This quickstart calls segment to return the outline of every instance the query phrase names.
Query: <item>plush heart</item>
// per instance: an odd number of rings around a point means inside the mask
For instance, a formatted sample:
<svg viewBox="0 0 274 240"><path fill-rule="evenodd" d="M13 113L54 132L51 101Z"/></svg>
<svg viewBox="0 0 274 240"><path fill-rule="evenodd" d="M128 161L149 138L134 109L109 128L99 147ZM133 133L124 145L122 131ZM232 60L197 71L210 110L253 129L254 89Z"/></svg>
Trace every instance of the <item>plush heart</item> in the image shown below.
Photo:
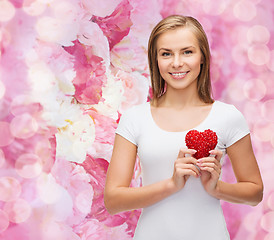
<svg viewBox="0 0 274 240"><path fill-rule="evenodd" d="M208 129L203 132L200 132L196 130L191 130L187 133L185 138L186 146L190 149L194 149L197 151L194 156L197 159L204 157L208 157L210 155L209 151L214 149L216 147L218 138L217 139L217 134L213 131L209 129Z"/></svg>

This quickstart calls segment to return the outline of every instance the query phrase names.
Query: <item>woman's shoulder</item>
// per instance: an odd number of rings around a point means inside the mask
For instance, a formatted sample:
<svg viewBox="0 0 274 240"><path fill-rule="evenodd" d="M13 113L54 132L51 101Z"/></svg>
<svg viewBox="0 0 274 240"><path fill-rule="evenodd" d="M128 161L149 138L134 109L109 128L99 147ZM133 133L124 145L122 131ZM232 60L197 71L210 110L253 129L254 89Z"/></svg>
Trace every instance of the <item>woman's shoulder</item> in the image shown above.
<svg viewBox="0 0 274 240"><path fill-rule="evenodd" d="M227 119L234 118L236 116L242 115L241 111L234 105L232 104L227 103L220 101L215 101L214 103L215 113L219 115L220 116L226 116Z"/></svg>
<svg viewBox="0 0 274 240"><path fill-rule="evenodd" d="M233 110L238 109L232 104L227 103L217 100L215 100L214 105L216 105L217 108L221 110L228 111L235 111Z"/></svg>
<svg viewBox="0 0 274 240"><path fill-rule="evenodd" d="M250 132L247 121L246 120L243 114L232 104L225 103L220 101L216 101L215 105L216 109L215 114L212 119L213 119L215 125L218 130L218 136L220 140L219 143L221 147L228 147Z"/></svg>
<svg viewBox="0 0 274 240"><path fill-rule="evenodd" d="M219 101L215 101L215 116L218 120L218 121L223 123L224 125L229 126L233 125L237 125L242 122L242 123L246 124L246 120L243 114L242 113L235 105Z"/></svg>

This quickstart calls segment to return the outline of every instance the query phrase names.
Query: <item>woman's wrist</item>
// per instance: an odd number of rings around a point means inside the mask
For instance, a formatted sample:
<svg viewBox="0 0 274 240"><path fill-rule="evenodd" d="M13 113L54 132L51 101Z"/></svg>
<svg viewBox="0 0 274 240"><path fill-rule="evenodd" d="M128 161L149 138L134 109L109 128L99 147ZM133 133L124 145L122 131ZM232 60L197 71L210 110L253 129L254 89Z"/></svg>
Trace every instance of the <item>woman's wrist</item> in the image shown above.
<svg viewBox="0 0 274 240"><path fill-rule="evenodd" d="M167 179L166 184L166 189L169 195L171 195L179 191L180 190L176 185L174 182L173 178L169 178L171 179Z"/></svg>
<svg viewBox="0 0 274 240"><path fill-rule="evenodd" d="M210 195L218 199L221 199L221 182L219 179L218 182L217 182L215 187L211 193L210 191Z"/></svg>

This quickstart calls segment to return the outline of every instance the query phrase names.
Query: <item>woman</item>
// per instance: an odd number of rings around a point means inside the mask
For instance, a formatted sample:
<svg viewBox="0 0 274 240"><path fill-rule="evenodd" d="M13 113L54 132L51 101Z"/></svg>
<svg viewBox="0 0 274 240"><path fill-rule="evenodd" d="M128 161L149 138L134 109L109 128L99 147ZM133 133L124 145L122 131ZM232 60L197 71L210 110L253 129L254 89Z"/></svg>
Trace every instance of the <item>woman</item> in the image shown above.
<svg viewBox="0 0 274 240"><path fill-rule="evenodd" d="M143 208L133 239L144 240L197 240L205 239L216 240L227 240L229 236L220 205L220 200L256 206L262 200L263 190L263 185L259 169L252 148L249 130L245 120L242 115L234 106L213 100L211 96L210 73L210 52L206 35L200 23L195 18L176 15L162 20L153 30L149 39L148 54L152 85L153 97L152 102L133 107L123 115L117 128L112 158L108 170L105 191L105 206L111 214L134 209ZM184 138L190 129L195 129L201 132L207 129L214 131L218 137L217 147L211 151L209 156L195 159L195 149L187 149ZM238 183L230 184L220 180L221 168L221 162L225 154L229 156ZM137 153L141 161L143 180L143 186L138 188L129 187L131 181Z"/></svg>

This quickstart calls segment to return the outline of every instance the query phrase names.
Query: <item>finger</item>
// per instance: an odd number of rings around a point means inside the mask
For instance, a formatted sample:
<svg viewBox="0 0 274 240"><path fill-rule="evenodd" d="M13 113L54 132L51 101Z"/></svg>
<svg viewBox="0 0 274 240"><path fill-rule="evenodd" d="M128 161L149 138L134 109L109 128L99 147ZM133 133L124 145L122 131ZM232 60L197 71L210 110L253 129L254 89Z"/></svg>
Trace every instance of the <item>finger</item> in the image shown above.
<svg viewBox="0 0 274 240"><path fill-rule="evenodd" d="M182 158L177 158L175 161L175 163L182 163L193 164L197 164L197 159L196 159L192 157L186 157Z"/></svg>
<svg viewBox="0 0 274 240"><path fill-rule="evenodd" d="M210 156L211 157L206 157L198 159L197 161L197 165L201 164L200 165L204 163L213 163L217 165L221 163L214 157Z"/></svg>
<svg viewBox="0 0 274 240"><path fill-rule="evenodd" d="M178 169L177 172L178 175L182 177L185 176L190 176L199 177L200 175L200 174L194 171L192 170L194 169Z"/></svg>
<svg viewBox="0 0 274 240"><path fill-rule="evenodd" d="M212 175L219 175L219 174L214 168L205 166L200 168L202 170L200 171L205 171L210 173Z"/></svg>
<svg viewBox="0 0 274 240"><path fill-rule="evenodd" d="M222 166L221 164L217 159L213 158L205 158L207 159L200 160L200 158L197 162L197 165L200 166L209 166L209 167L211 166L217 169L217 168L221 168Z"/></svg>
<svg viewBox="0 0 274 240"><path fill-rule="evenodd" d="M207 170L202 170L201 174L203 174L203 172L207 172L211 175L211 179L216 179L216 180L220 178L220 173L219 173L215 171L210 171L209 169Z"/></svg>
<svg viewBox="0 0 274 240"><path fill-rule="evenodd" d="M210 153L210 154L215 156L216 159L220 162L221 159L223 155L223 152L219 150L215 149L208 152Z"/></svg>
<svg viewBox="0 0 274 240"><path fill-rule="evenodd" d="M212 150L212 152L210 151L211 156L210 154L210 156L198 159L198 163L205 162L214 162L218 163L219 161L219 164L222 157L223 153L224 152L217 150Z"/></svg>
<svg viewBox="0 0 274 240"><path fill-rule="evenodd" d="M178 158L182 158L186 157L186 154L192 155L196 153L196 150L192 149L185 148L181 148L178 154Z"/></svg>
<svg viewBox="0 0 274 240"><path fill-rule="evenodd" d="M202 171L207 171L211 173L212 175L215 171L218 174L222 173L221 172L221 165L217 163L218 164L216 164L212 162L205 162L207 163L203 163L198 165Z"/></svg>
<svg viewBox="0 0 274 240"><path fill-rule="evenodd" d="M199 169L195 166L197 165L189 164L182 163L178 163L175 165L175 169L177 170L184 169L188 169L193 171L198 175L200 175Z"/></svg>

